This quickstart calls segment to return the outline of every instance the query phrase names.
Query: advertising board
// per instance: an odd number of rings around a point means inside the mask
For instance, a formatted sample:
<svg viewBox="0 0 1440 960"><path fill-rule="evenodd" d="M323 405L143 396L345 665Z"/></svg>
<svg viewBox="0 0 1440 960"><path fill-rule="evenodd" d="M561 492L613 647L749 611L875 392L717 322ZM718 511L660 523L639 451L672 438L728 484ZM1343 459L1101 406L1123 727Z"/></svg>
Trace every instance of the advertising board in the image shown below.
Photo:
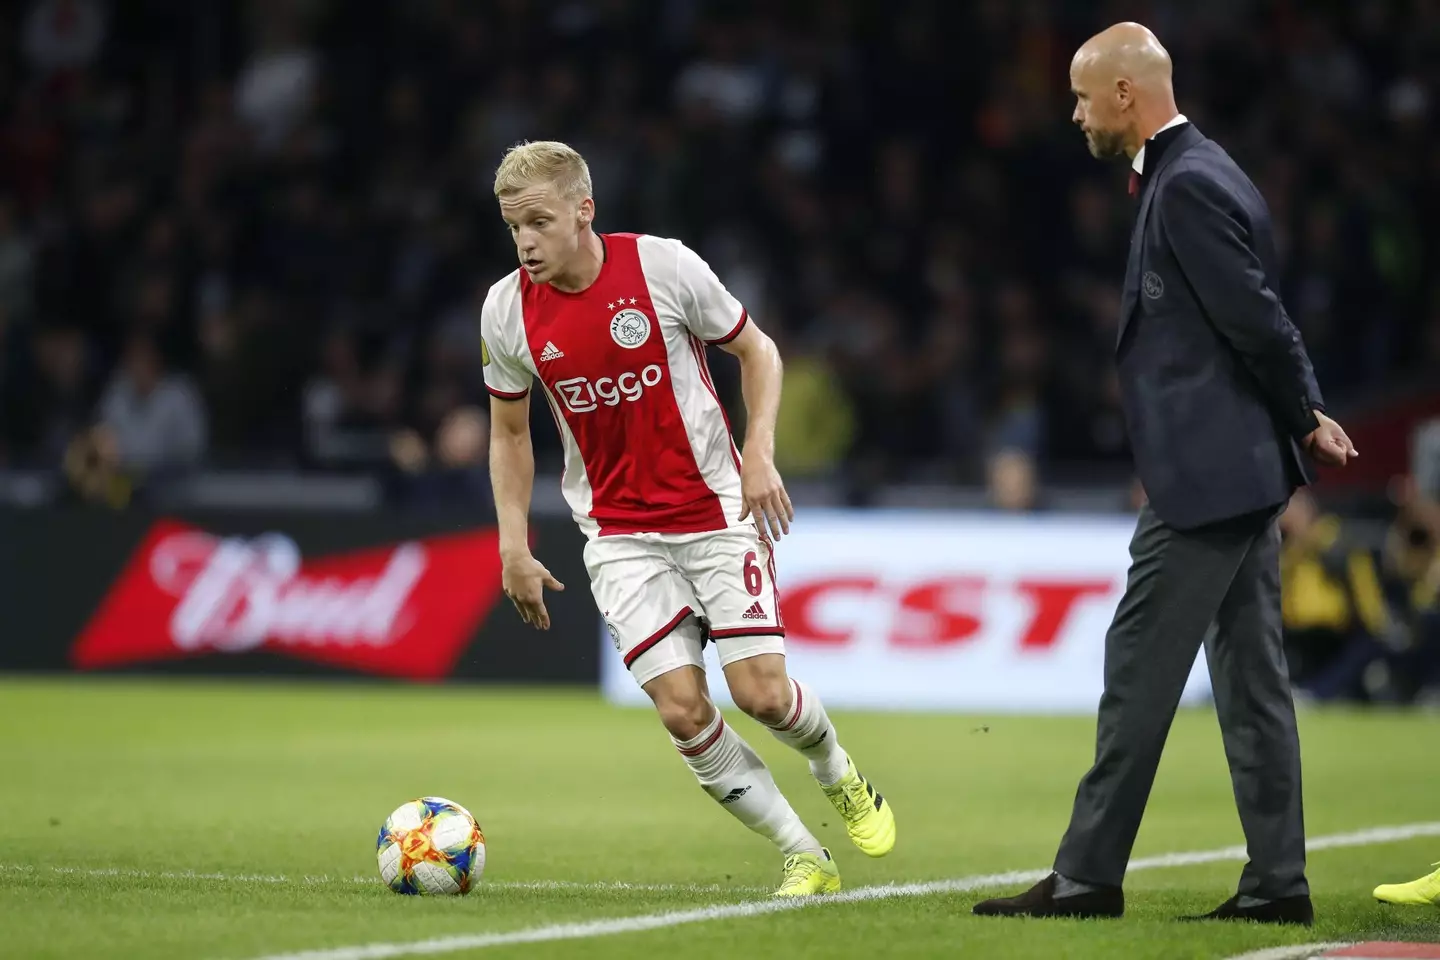
<svg viewBox="0 0 1440 960"><path fill-rule="evenodd" d="M530 682L596 682L597 652L588 641L596 612L584 585L583 538L569 521L539 521L532 532L552 571L581 589L546 598L555 628L543 635L524 625L502 593L496 531L484 518L455 515L213 512L157 517L83 508L0 511L0 669L275 674L344 674L428 681L456 678Z"/></svg>
<svg viewBox="0 0 1440 960"><path fill-rule="evenodd" d="M1133 517L1017 516L894 511L807 511L797 519L793 534L776 544L776 562L790 673L814 687L830 706L888 710L1092 712L1102 691L1105 633L1125 584ZM597 629L603 689L618 704L648 702L621 665L601 624ZM1210 692L1202 653L1188 681L1184 702L1204 701ZM712 650L707 651L711 689L717 700L724 699L725 684Z"/></svg>

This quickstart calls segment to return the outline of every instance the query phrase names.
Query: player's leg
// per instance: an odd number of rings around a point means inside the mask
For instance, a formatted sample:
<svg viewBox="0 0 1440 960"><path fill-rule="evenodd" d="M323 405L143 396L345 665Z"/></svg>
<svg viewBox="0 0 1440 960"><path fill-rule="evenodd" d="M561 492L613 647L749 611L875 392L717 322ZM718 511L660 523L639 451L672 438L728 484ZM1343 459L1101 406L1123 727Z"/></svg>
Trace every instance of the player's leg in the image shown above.
<svg viewBox="0 0 1440 960"><path fill-rule="evenodd" d="M774 649L782 642L778 637L748 639L741 645L731 638L716 641L732 697L742 710L768 727L776 738L804 755L820 786L845 823L848 836L859 850L871 857L882 857L893 849L897 835L893 810L884 796L863 775L839 743L838 735L817 694L808 686L786 675L785 657Z"/></svg>
<svg viewBox="0 0 1440 960"><path fill-rule="evenodd" d="M895 819L886 799L865 779L845 751L816 691L787 674L779 602L770 540L750 530L734 530L690 542L673 551L708 621L733 699L741 710L766 726L776 738L805 756L816 779L845 822L852 842L868 856L883 856L895 846Z"/></svg>
<svg viewBox="0 0 1440 960"><path fill-rule="evenodd" d="M839 873L829 854L799 818L761 758L726 720L711 700L701 662L701 627L694 617L687 618L671 635L635 660L630 669L654 704L676 748L706 793L748 828L770 840L786 857L784 878L777 894L798 895L833 892L840 888Z"/></svg>
<svg viewBox="0 0 1440 960"><path fill-rule="evenodd" d="M839 888L838 871L785 798L759 756L726 722L711 700L703 671L701 627L693 614L694 599L688 585L674 569L661 545L636 538L608 538L589 544L585 553L593 591L617 649L632 675L650 697L676 748L704 790L742 824L770 840L787 856L786 882L777 893L825 893ZM814 870L791 869L796 864L813 864Z"/></svg>
<svg viewBox="0 0 1440 960"><path fill-rule="evenodd" d="M820 852L821 847L783 796L761 758L729 723L711 701L699 661L700 629L694 618L688 618L663 641L637 659L630 670L653 703L677 750L706 793L749 828L771 840L782 853Z"/></svg>
<svg viewBox="0 0 1440 960"><path fill-rule="evenodd" d="M788 676L779 636L740 638L724 636L715 640L722 656L727 685L738 708L768 728L777 739L801 753L808 760L812 774L823 788L833 787L845 777L850 761L817 694L805 684Z"/></svg>

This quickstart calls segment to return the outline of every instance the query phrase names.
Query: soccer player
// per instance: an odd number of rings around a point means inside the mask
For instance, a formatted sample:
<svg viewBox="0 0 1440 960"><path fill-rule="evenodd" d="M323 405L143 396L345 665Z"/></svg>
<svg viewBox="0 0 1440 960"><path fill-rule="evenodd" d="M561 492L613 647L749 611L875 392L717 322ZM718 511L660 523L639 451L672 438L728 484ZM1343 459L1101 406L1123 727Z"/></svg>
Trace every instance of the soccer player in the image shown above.
<svg viewBox="0 0 1440 960"><path fill-rule="evenodd" d="M584 556L593 594L619 655L655 706L679 753L707 793L743 824L773 842L786 857L778 897L830 893L841 887L835 862L790 806L760 757L723 718L710 698L701 653L713 641L735 704L803 756L861 852L878 857L893 849L896 828L890 805L856 770L814 690L787 675L771 538L788 533L794 511L773 462L774 432L783 368L777 349L701 258L677 240L625 233L597 234L589 168L577 151L559 142L528 142L509 149L495 174L494 192L517 249L520 267L490 288L482 310L482 354L492 413L491 470L499 526L505 591L528 624L549 629L543 589L565 589L528 549L527 518L535 472L528 417L531 382L537 380L559 428L565 457L562 491L588 541ZM736 450L709 372L706 345L719 346L739 359L747 421L743 456Z"/></svg>

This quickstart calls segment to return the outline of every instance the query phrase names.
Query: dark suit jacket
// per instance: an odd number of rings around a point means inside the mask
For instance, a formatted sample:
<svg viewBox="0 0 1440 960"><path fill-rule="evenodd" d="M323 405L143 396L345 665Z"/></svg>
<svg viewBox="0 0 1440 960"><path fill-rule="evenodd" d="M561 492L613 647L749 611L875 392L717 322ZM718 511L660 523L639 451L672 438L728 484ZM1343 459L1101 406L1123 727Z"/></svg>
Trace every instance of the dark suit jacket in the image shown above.
<svg viewBox="0 0 1440 960"><path fill-rule="evenodd" d="M1183 530L1280 505L1313 475L1298 442L1318 425L1314 412L1324 404L1301 338L1275 292L1278 268L1268 207L1256 188L1225 151L1188 122L1163 132L1147 144L1138 211L1127 264L1117 348L1122 400L1138 472L1155 513L1167 524Z"/></svg>

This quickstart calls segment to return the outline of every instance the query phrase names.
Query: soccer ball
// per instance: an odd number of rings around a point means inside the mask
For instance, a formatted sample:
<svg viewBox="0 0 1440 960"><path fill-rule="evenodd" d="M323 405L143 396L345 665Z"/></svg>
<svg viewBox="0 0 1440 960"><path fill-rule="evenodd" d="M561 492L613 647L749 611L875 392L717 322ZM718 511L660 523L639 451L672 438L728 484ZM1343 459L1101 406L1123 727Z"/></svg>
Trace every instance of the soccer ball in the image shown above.
<svg viewBox="0 0 1440 960"><path fill-rule="evenodd" d="M401 894L452 895L465 894L482 875L485 863L485 845L483 833L473 816L463 806L439 797L424 797L404 803L388 817L380 830L377 842L377 857L381 877L390 889Z"/></svg>

